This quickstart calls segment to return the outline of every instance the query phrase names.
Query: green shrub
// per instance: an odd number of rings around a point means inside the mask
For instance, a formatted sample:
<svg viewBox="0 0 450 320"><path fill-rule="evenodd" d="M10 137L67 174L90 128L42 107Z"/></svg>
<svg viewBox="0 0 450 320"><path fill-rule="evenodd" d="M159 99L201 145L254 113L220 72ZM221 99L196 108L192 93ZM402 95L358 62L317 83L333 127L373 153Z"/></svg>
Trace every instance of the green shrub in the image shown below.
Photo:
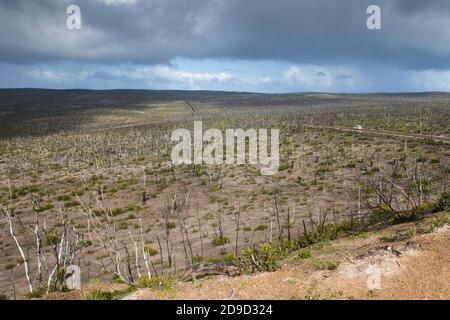
<svg viewBox="0 0 450 320"><path fill-rule="evenodd" d="M213 245L217 247L218 246L223 246L229 243L230 241L228 237L222 236L217 236L213 238L212 243Z"/></svg>
<svg viewBox="0 0 450 320"><path fill-rule="evenodd" d="M69 201L71 200L71 196L69 195L58 195L56 198L57 201Z"/></svg>
<svg viewBox="0 0 450 320"><path fill-rule="evenodd" d="M383 236L378 239L383 242L390 243L395 242L395 237L389 236Z"/></svg>
<svg viewBox="0 0 450 320"><path fill-rule="evenodd" d="M55 245L59 242L60 238L58 234L54 233L48 233L46 237L46 245L50 246L54 246Z"/></svg>
<svg viewBox="0 0 450 320"><path fill-rule="evenodd" d="M175 277L153 276L155 277L144 277L138 280L137 283L137 287L140 288L145 288L159 290L164 290L166 291L175 288L177 281Z"/></svg>
<svg viewBox="0 0 450 320"><path fill-rule="evenodd" d="M426 215L424 214L429 214L433 212L436 205L430 202L424 202L416 209L416 213L419 214Z"/></svg>
<svg viewBox="0 0 450 320"><path fill-rule="evenodd" d="M124 230L128 229L128 223L126 222L120 222L118 226L119 231L120 230Z"/></svg>
<svg viewBox="0 0 450 320"><path fill-rule="evenodd" d="M236 264L237 258L235 254L233 253L227 253L229 254L225 254L222 258L223 263L227 265L232 265Z"/></svg>
<svg viewBox="0 0 450 320"><path fill-rule="evenodd" d="M113 296L112 292L98 291L94 291L90 293L85 297L85 300L113 300Z"/></svg>
<svg viewBox="0 0 450 320"><path fill-rule="evenodd" d="M438 212L450 210L450 191L447 191L443 193L440 198L434 206L433 211L434 212Z"/></svg>
<svg viewBox="0 0 450 320"><path fill-rule="evenodd" d="M79 245L81 246L79 247L86 248L87 248L93 245L93 242L89 240L84 240L86 241L80 241Z"/></svg>
<svg viewBox="0 0 450 320"><path fill-rule="evenodd" d="M55 207L52 204L48 203L47 204L43 204L39 209L39 212L44 212L52 209Z"/></svg>
<svg viewBox="0 0 450 320"><path fill-rule="evenodd" d="M65 208L70 208L79 206L81 204L77 201L68 201L64 203Z"/></svg>
<svg viewBox="0 0 450 320"><path fill-rule="evenodd" d="M311 251L304 249L302 250L300 250L299 255L300 258L303 259L308 259L312 257L312 255Z"/></svg>
<svg viewBox="0 0 450 320"><path fill-rule="evenodd" d="M158 251L155 249L149 246L145 246L145 250L150 256L154 256L158 254Z"/></svg>
<svg viewBox="0 0 450 320"><path fill-rule="evenodd" d="M166 224L166 228L169 229L175 229L176 227L176 223L174 222L169 222Z"/></svg>
<svg viewBox="0 0 450 320"><path fill-rule="evenodd" d="M84 191L82 190L75 190L71 192L71 196L75 196L74 197L78 196L80 197L84 195Z"/></svg>
<svg viewBox="0 0 450 320"><path fill-rule="evenodd" d="M43 287L35 288L31 293L27 293L25 296L25 298L30 300L32 299L36 299L41 298L47 291L47 287L45 286L41 286Z"/></svg>
<svg viewBox="0 0 450 320"><path fill-rule="evenodd" d="M369 223L372 224L373 224L385 221L390 217L390 213L391 213L390 209L388 208L384 205L380 205L380 206L373 209L371 214L370 217Z"/></svg>
<svg viewBox="0 0 450 320"><path fill-rule="evenodd" d="M126 210L122 208L113 208L115 209L111 209L110 212L111 216L115 217L116 216L123 214L127 211Z"/></svg>
<svg viewBox="0 0 450 320"><path fill-rule="evenodd" d="M407 230L406 236L405 236L407 240L411 239L415 237L417 233L417 229L416 226L411 227L408 231Z"/></svg>
<svg viewBox="0 0 450 320"><path fill-rule="evenodd" d="M284 251L281 245L262 244L253 249L246 249L243 253L239 258L239 262L238 264L243 273L252 273L257 271L262 272L271 272L276 271L280 266L280 261L286 257L288 252Z"/></svg>
<svg viewBox="0 0 450 320"><path fill-rule="evenodd" d="M268 226L264 225L259 225L253 230L258 231L263 231L268 229Z"/></svg>
<svg viewBox="0 0 450 320"><path fill-rule="evenodd" d="M306 235L302 237L298 240L300 247L304 248L306 246L318 243L323 243L335 240L343 236L348 230L352 229L352 225L345 223L339 224L329 224L322 226L324 227L319 227L313 230Z"/></svg>
<svg viewBox="0 0 450 320"><path fill-rule="evenodd" d="M450 225L450 214L448 213L442 213L442 214L435 218L430 221L425 229L425 232L428 233L432 233L436 231L438 229L446 225Z"/></svg>
<svg viewBox="0 0 450 320"><path fill-rule="evenodd" d="M314 268L318 269L319 270L336 270L339 264L337 261L333 260L318 260L313 263Z"/></svg>
<svg viewBox="0 0 450 320"><path fill-rule="evenodd" d="M252 249L244 250L243 254L238 259L237 264L243 273L266 272L272 272L278 269L282 260L286 258L290 253L317 243L323 243L329 241L335 240L343 236L352 226L343 222L342 224L332 225L327 225L318 228L301 237L297 240L287 241L289 240L283 240L279 243L273 244L262 244ZM309 253L305 252L299 254L307 257Z"/></svg>

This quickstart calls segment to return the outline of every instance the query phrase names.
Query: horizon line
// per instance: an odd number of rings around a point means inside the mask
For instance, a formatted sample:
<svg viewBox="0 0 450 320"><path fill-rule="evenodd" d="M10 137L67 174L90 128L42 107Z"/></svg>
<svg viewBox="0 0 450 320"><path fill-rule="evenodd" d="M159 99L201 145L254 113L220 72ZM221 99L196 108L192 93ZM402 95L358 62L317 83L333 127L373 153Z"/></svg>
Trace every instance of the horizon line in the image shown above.
<svg viewBox="0 0 450 320"><path fill-rule="evenodd" d="M138 88L120 88L102 89L80 88L54 88L32 87L0 87L0 91L13 90L36 90L59 91L96 91L100 92L115 91L141 91L164 92L209 92L237 94L250 94L273 95L305 94L321 94L344 95L367 95L384 94L388 95L403 94L450 94L450 91L379 91L357 92L350 92L352 91L345 92L323 91L304 91L270 92L246 91L224 90L192 89L160 89Z"/></svg>

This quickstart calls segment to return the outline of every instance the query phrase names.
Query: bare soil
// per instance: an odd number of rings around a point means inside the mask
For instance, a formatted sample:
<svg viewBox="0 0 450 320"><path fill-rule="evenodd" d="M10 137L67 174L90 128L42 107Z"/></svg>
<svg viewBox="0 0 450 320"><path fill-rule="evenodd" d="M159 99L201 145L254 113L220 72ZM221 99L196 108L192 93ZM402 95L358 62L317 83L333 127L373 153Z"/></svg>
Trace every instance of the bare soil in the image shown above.
<svg viewBox="0 0 450 320"><path fill-rule="evenodd" d="M445 227L432 234L417 236L405 242L386 243L379 239L383 236L392 234L407 226L396 226L379 233L370 234L366 239L345 239L321 246L315 246L312 250L312 258L303 260L294 255L286 261L282 269L276 272L233 278L221 277L181 284L174 291L163 293L151 290L141 290L131 295L128 299L144 300L149 299L216 299L220 300L233 299L261 299L266 300L289 299L391 299L395 300L410 299L450 299L450 227ZM371 266L377 266L381 271L381 288L377 290L369 290L367 286L368 275L366 270ZM320 261L332 261L340 264L333 270L320 270Z"/></svg>

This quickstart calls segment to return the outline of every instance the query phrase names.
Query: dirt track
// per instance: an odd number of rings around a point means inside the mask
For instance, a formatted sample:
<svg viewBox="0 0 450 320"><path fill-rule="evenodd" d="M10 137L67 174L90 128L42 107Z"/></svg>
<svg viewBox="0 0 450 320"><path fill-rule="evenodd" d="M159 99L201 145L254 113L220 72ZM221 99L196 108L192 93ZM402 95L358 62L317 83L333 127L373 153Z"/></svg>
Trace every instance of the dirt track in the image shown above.
<svg viewBox="0 0 450 320"><path fill-rule="evenodd" d="M306 127L324 129L341 131L342 132L365 133L378 135L385 136L403 138L410 139L414 139L427 140L436 142L440 142L450 144L450 137L444 136L437 136L425 135L416 133L402 132L384 130L366 129L359 129L338 127L318 126L306 125Z"/></svg>

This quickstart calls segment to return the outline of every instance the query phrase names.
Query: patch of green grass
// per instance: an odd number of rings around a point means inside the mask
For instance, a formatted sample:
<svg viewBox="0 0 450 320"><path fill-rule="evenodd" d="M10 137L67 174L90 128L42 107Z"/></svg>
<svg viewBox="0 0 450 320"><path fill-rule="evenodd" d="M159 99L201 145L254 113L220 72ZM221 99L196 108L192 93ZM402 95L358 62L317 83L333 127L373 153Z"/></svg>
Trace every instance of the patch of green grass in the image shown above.
<svg viewBox="0 0 450 320"><path fill-rule="evenodd" d="M26 299L30 300L34 299L38 299L42 297L47 291L47 287L45 286L41 286L43 287L36 288L31 292L26 294L25 297Z"/></svg>
<svg viewBox="0 0 450 320"><path fill-rule="evenodd" d="M166 224L166 228L169 229L175 229L176 227L176 223L174 222L169 222Z"/></svg>
<svg viewBox="0 0 450 320"><path fill-rule="evenodd" d="M449 211L450 209L450 191L447 191L443 193L439 199L435 204L433 208L433 212Z"/></svg>
<svg viewBox="0 0 450 320"><path fill-rule="evenodd" d="M81 204L77 201L68 201L64 203L64 207L66 208L70 208L79 206Z"/></svg>
<svg viewBox="0 0 450 320"><path fill-rule="evenodd" d="M108 215L114 217L130 212L143 210L142 209L142 208L138 206L130 205L129 206L122 208L102 209L98 209L93 211L94 216L104 216ZM131 214L130 214L130 216L135 216Z"/></svg>
<svg viewBox="0 0 450 320"><path fill-rule="evenodd" d="M39 190L37 186L31 185L32 186L28 186L20 188L12 188L11 193L11 197L12 199L16 199L24 196L31 193L37 193Z"/></svg>
<svg viewBox="0 0 450 320"><path fill-rule="evenodd" d="M377 297L378 293L376 290L369 290L367 293L367 295L369 299L373 299Z"/></svg>
<svg viewBox="0 0 450 320"><path fill-rule="evenodd" d="M317 228L296 240L283 240L279 243L273 244L262 244L252 249L246 249L238 259L237 264L243 273L266 272L271 272L277 270L281 265L281 261L287 257L291 253L300 249L303 249L311 245L319 243L325 243L329 241L335 240L345 235L347 231L351 229L351 225L345 223L332 225L332 224Z"/></svg>
<svg viewBox="0 0 450 320"><path fill-rule="evenodd" d="M40 209L39 207L39 212L44 212L55 208L54 207L52 204L48 203L46 204L41 205Z"/></svg>
<svg viewBox="0 0 450 320"><path fill-rule="evenodd" d="M94 291L88 294L85 298L85 300L113 300L113 296L112 292L100 291L99 289L98 291Z"/></svg>
<svg viewBox="0 0 450 320"><path fill-rule="evenodd" d="M222 258L223 263L227 265L234 265L236 264L237 258L235 254L233 253L226 253Z"/></svg>
<svg viewBox="0 0 450 320"><path fill-rule="evenodd" d="M259 226L255 227L254 231L263 231L268 229L268 226L264 225L257 225Z"/></svg>
<svg viewBox="0 0 450 320"><path fill-rule="evenodd" d="M109 291L99 291L101 290L94 291L88 294L85 298L85 300L116 300L136 291L136 287L129 286L127 289L123 290L118 290L107 292Z"/></svg>
<svg viewBox="0 0 450 320"><path fill-rule="evenodd" d="M58 234L53 232L54 233L51 233L47 234L46 239L46 245L51 246L53 246L57 244L60 240L60 238Z"/></svg>
<svg viewBox="0 0 450 320"><path fill-rule="evenodd" d="M301 249L298 255L300 259L308 259L312 257L312 255L311 251L310 251L306 249L302 249L302 251Z"/></svg>
<svg viewBox="0 0 450 320"><path fill-rule="evenodd" d="M158 254L158 251L155 249L149 246L145 246L145 250L150 256L154 256Z"/></svg>
<svg viewBox="0 0 450 320"><path fill-rule="evenodd" d="M61 202L65 201L69 201L71 200L71 196L69 195L58 195L56 198L56 200Z"/></svg>
<svg viewBox="0 0 450 320"><path fill-rule="evenodd" d="M436 231L438 229L446 225L450 225L450 213L442 213L442 214L435 218L431 219L428 223L425 228L425 233L432 233Z"/></svg>
<svg viewBox="0 0 450 320"><path fill-rule="evenodd" d="M79 246L83 248L87 248L92 246L93 244L93 242L89 240L84 240L86 241L80 241Z"/></svg>
<svg viewBox="0 0 450 320"><path fill-rule="evenodd" d="M383 236L378 239L383 242L390 243L395 242L395 237L391 236Z"/></svg>
<svg viewBox="0 0 450 320"><path fill-rule="evenodd" d="M120 222L118 226L119 231L120 230L124 230L128 229L128 223L126 222Z"/></svg>
<svg viewBox="0 0 450 320"><path fill-rule="evenodd" d="M228 237L222 236L217 236L213 238L212 242L213 246L223 246L229 243L230 241Z"/></svg>
<svg viewBox="0 0 450 320"><path fill-rule="evenodd" d="M146 288L155 290L159 290L166 291L174 289L176 285L177 281L178 280L174 277L155 276L153 277L146 277L142 278L137 281L137 287L140 288Z"/></svg>
<svg viewBox="0 0 450 320"><path fill-rule="evenodd" d="M413 226L409 229L408 230L406 234L406 240L408 240L414 238L416 236L417 232L416 226L415 225Z"/></svg>
<svg viewBox="0 0 450 320"><path fill-rule="evenodd" d="M318 270L336 270L340 263L334 260L317 260L313 262L313 267Z"/></svg>

